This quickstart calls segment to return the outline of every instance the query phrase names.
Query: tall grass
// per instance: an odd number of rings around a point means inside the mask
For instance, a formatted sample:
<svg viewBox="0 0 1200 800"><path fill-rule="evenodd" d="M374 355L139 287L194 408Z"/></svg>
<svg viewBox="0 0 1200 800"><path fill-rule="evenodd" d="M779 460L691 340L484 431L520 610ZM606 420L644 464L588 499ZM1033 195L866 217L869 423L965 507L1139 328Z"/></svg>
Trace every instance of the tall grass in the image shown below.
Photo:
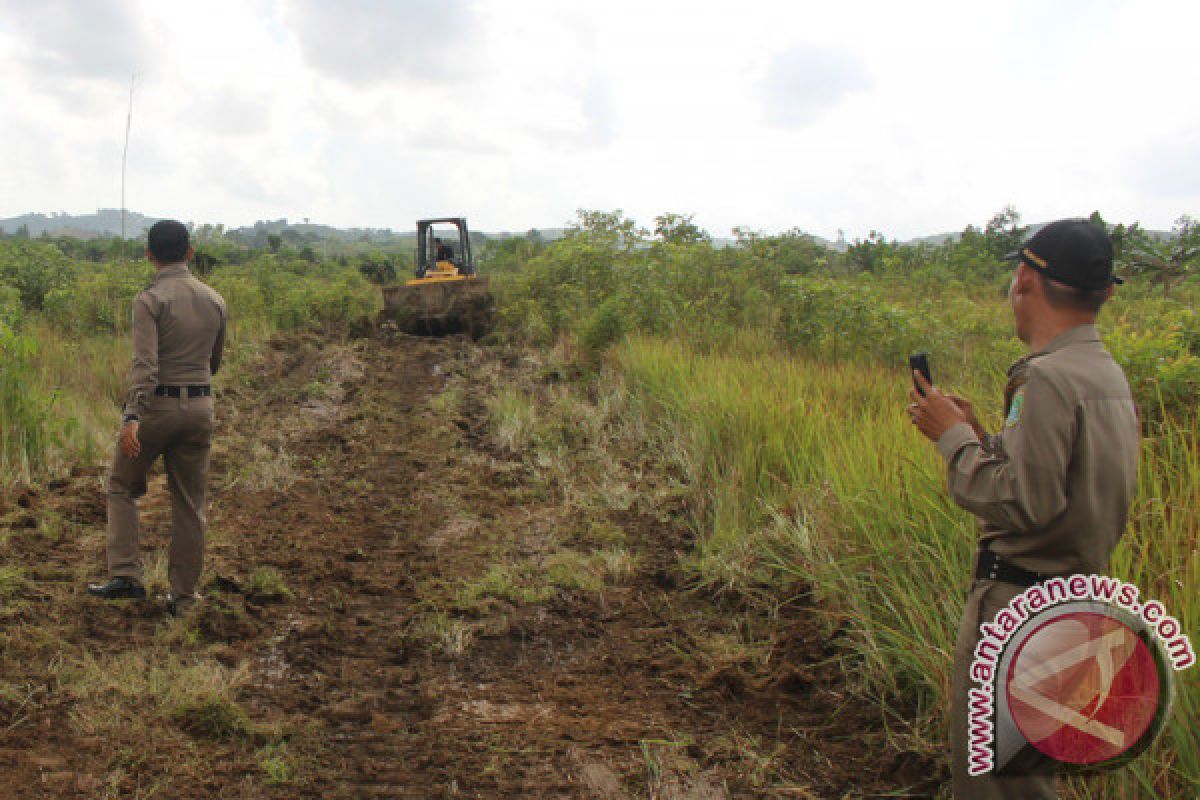
<svg viewBox="0 0 1200 800"><path fill-rule="evenodd" d="M663 441L676 442L701 500L696 520L704 535L690 563L698 579L717 586L759 583L774 569L777 583L791 573L810 581L831 628L847 629L866 687L884 700L916 701L917 717L910 732L940 751L955 630L967 588L976 532L974 520L954 505L944 490L944 467L934 448L916 433L903 414L908 383L905 373L864 363L825 364L769 352L701 354L684 342L634 337L615 350L615 361L634 398L631 406L649 420L658 420ZM1197 529L1200 524L1200 448L1196 423L1168 422L1145 442L1137 497L1129 528L1113 562L1112 573L1138 584L1147 596L1158 597L1191 632L1197 632ZM1076 785L1081 797L1191 797L1200 782L1200 742L1193 727L1200 698L1194 670L1184 674L1173 724L1154 754L1142 757L1131 770ZM998 402L1001 374L978 374L972 383L955 387L983 408Z"/></svg>
<svg viewBox="0 0 1200 800"><path fill-rule="evenodd" d="M35 361L39 351L36 341L28 336L18 335L0 322L0 481L29 480L51 465L78 427L73 418L61 416L61 395L38 381Z"/></svg>
<svg viewBox="0 0 1200 800"><path fill-rule="evenodd" d="M1128 529L1113 559L1112 573L1137 583L1145 597L1162 601L1169 613L1179 620L1184 632L1190 635L1194 648L1200 645L1200 561L1197 557L1200 540L1200 422L1194 417L1187 421L1169 420L1145 442L1139 473L1139 486ZM1193 668L1178 674L1179 683L1176 704L1166 735L1150 754L1142 756L1132 769L1112 775L1089 786L1079 782L1080 795L1088 797L1155 798L1200 797L1200 669Z"/></svg>
<svg viewBox="0 0 1200 800"><path fill-rule="evenodd" d="M112 261L85 265L68 260L56 247L43 243L28 246L0 241L0 483L35 480L75 464L90 464L108 456L114 442L130 359L129 322L132 299L154 274L146 261ZM276 330L318 326L337 328L374 312L380 305L379 291L353 267L335 262L312 263L298 258L260 255L246 263L222 267L205 278L225 295L229 316L223 374L217 378L221 384Z"/></svg>
<svg viewBox="0 0 1200 800"><path fill-rule="evenodd" d="M39 343L31 365L34 370L28 385L33 388L42 387L56 398L54 412L57 420L70 422L70 435L62 438L48 455L48 466L55 470L71 464L88 464L107 454L113 443L126 388L125 380L130 358L129 337L87 333L65 336L45 320L33 319L27 325L25 333Z"/></svg>

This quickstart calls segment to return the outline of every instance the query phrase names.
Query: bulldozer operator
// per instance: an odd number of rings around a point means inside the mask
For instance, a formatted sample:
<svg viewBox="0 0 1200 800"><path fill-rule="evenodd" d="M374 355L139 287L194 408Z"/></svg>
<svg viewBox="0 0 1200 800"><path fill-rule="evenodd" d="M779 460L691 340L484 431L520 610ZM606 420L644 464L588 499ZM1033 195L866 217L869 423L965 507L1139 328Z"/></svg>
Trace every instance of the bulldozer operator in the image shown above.
<svg viewBox="0 0 1200 800"><path fill-rule="evenodd" d="M435 253L435 263L444 261L453 262L453 251L451 247L445 244L437 237L433 237Z"/></svg>

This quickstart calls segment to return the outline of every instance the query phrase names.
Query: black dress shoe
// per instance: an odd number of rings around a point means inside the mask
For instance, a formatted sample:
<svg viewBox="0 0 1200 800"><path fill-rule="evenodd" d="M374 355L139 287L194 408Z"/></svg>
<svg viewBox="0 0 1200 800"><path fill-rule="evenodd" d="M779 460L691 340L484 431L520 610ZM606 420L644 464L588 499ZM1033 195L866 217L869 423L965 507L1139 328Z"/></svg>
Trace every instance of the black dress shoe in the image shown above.
<svg viewBox="0 0 1200 800"><path fill-rule="evenodd" d="M177 598L169 594L166 596L166 607L169 614L174 617L182 617L191 613L195 608L199 600L198 596L194 594L181 596Z"/></svg>
<svg viewBox="0 0 1200 800"><path fill-rule="evenodd" d="M141 599L146 597L146 589L128 577L114 577L104 584L88 584L87 591L91 595L111 600L116 599Z"/></svg>

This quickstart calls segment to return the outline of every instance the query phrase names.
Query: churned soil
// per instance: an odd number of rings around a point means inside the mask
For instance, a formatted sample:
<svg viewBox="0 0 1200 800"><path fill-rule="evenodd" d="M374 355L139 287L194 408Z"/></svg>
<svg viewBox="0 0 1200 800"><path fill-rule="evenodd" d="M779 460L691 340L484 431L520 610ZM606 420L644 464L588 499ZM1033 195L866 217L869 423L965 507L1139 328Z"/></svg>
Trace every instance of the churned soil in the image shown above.
<svg viewBox="0 0 1200 800"><path fill-rule="evenodd" d="M0 794L9 798L656 798L933 796L942 777L932 761L893 744L882 711L849 681L836 643L803 597L767 607L738 594L696 589L679 563L695 545L689 495L671 469L637 448L563 438L552 445L496 435L495 394L516 391L537 415L539 398L563 398L562 377L522 355L457 339L421 339L400 335L355 339L309 334L275 338L221 394L212 469L211 534L201 604L185 621L168 618L158 596L170 518L161 474L144 501L144 547L152 596L144 602L103 603L85 596L83 582L103 575L104 507L102 468L86 467L43 487L11 487L0 494L0 565L17 567L0 586Z"/></svg>

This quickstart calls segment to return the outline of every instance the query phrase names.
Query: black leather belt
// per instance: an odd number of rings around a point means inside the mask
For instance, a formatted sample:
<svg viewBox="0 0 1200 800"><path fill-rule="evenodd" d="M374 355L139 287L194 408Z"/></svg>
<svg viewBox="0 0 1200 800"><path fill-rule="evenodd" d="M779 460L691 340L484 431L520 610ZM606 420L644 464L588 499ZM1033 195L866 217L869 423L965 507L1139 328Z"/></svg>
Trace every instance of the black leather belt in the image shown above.
<svg viewBox="0 0 1200 800"><path fill-rule="evenodd" d="M208 396L212 393L211 386L207 385L190 385L185 387L160 385L155 388L154 393L157 396L163 396L177 398L182 395L183 390L185 390L189 398Z"/></svg>
<svg viewBox="0 0 1200 800"><path fill-rule="evenodd" d="M1040 583L1051 577L1016 566L1001 559L988 550L981 550L976 564L975 575L976 579L992 580L1027 587Z"/></svg>

